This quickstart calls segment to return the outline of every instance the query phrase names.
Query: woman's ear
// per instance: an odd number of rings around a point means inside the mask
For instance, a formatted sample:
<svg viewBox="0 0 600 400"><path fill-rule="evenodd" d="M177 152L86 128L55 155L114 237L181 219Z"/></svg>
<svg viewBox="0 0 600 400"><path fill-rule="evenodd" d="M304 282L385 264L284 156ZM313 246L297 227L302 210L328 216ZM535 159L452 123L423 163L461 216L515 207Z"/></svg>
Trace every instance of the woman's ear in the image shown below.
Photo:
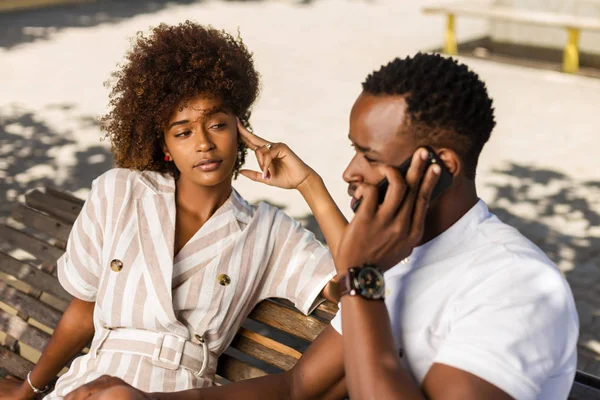
<svg viewBox="0 0 600 400"><path fill-rule="evenodd" d="M442 148L437 150L437 154L452 175L456 176L460 174L463 168L462 161L458 155L454 150L447 148Z"/></svg>

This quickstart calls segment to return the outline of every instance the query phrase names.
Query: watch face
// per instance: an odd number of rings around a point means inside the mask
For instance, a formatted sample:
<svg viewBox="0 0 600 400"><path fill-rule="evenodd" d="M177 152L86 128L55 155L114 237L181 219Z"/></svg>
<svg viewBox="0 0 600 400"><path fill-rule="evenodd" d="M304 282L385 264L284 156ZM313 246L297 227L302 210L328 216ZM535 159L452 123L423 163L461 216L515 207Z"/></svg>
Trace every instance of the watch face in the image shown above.
<svg viewBox="0 0 600 400"><path fill-rule="evenodd" d="M384 293L384 281L383 274L377 269L370 267L366 267L361 269L356 278L356 287L359 294L366 298L373 299L377 299L382 297Z"/></svg>

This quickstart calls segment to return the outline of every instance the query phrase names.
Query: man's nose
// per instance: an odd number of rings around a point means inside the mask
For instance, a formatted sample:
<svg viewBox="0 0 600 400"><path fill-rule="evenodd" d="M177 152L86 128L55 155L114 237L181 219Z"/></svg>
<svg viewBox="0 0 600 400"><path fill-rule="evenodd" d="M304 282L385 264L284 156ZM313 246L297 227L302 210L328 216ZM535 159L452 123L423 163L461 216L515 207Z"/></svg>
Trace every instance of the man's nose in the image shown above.
<svg viewBox="0 0 600 400"><path fill-rule="evenodd" d="M350 183L355 182L359 182L363 180L362 176L362 172L360 166L360 162L358 158L358 154L355 154L346 168L343 173L343 178L345 182Z"/></svg>

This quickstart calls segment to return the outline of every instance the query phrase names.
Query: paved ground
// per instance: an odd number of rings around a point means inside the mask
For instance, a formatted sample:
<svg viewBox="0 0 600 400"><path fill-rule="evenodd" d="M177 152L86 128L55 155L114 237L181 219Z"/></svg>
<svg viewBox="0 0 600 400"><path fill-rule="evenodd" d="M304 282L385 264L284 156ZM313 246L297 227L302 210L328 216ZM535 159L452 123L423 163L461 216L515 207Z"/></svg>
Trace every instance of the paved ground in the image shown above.
<svg viewBox="0 0 600 400"><path fill-rule="evenodd" d="M259 1L136 1L120 2L107 0L96 4L0 15L0 218L6 215L15 196L36 185L49 184L84 195L92 179L112 165L106 142L101 142L96 117L106 110L107 91L102 84L126 51L130 35L162 22L175 23L188 18L233 32L239 29L246 43L255 53L257 66L263 77L263 89L252 120L256 131L272 140L285 141L322 174L335 199L350 217L345 187L340 176L352 153L346 137L348 112L366 74L394 57L441 46L442 19L420 15L421 1L372 0ZM495 102L499 124L483 154L479 174L480 194L499 216L518 227L544 249L564 271L574 291L581 319L580 368L600 376L600 196L598 114L600 99L600 80L465 59L487 82ZM266 199L285 208L291 214L311 222L307 208L298 194L259 186L242 178L235 185L251 201ZM484 23L458 21L459 39L472 38L486 31Z"/></svg>

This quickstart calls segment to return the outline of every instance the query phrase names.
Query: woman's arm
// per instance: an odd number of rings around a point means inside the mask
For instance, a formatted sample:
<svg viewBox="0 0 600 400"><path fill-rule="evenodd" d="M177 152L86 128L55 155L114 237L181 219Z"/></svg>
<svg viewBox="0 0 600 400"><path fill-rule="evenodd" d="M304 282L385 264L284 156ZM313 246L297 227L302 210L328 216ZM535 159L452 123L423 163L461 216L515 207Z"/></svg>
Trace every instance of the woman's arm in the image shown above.
<svg viewBox="0 0 600 400"><path fill-rule="evenodd" d="M94 334L93 313L95 303L87 302L73 298L61 318L50 340L41 357L31 373L30 378L33 385L42 390L66 365L78 353L92 340ZM33 398L34 392L25 380L16 390L15 398L26 399Z"/></svg>

